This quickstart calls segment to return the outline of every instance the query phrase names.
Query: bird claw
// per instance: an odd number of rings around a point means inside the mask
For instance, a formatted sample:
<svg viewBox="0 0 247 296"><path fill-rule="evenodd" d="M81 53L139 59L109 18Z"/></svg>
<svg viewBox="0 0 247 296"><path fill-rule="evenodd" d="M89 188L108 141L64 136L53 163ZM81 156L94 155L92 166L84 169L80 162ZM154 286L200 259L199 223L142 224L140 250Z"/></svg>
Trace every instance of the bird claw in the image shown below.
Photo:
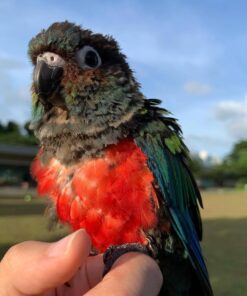
<svg viewBox="0 0 247 296"><path fill-rule="evenodd" d="M129 252L140 252L150 256L151 255L152 257L152 253L148 248L148 247L139 243L126 243L126 244L111 246L106 250L103 256L104 267L103 276L104 276L109 272L113 265L119 257Z"/></svg>

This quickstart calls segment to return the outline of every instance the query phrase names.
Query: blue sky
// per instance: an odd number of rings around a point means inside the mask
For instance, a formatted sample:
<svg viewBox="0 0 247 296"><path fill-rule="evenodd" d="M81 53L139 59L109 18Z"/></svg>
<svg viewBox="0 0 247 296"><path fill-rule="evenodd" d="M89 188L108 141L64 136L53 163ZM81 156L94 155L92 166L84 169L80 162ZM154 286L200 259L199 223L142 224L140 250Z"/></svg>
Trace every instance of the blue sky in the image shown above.
<svg viewBox="0 0 247 296"><path fill-rule="evenodd" d="M0 0L0 115L1 121L14 120L21 122L28 120L30 116L30 95L29 91L32 74L32 69L27 54L27 47L29 40L43 28L47 27L55 21L69 20L97 32L113 35L118 41L142 87L143 93L148 97L156 97L162 99L164 107L170 110L179 120L184 132L185 140L191 151L207 150L211 155L222 157L227 154L238 139L247 139L247 20L246 16L247 2L243 1L209 0L205 1L191 0L184 1L172 0L155 1L139 0L115 1L111 0L83 1L56 1Z"/></svg>

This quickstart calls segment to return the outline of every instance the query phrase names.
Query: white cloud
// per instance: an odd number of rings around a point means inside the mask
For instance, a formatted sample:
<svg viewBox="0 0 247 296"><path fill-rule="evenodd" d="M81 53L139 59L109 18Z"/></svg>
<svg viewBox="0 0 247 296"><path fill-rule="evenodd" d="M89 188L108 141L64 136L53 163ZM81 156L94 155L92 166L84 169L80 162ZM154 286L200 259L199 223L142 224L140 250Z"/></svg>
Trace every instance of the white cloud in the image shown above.
<svg viewBox="0 0 247 296"><path fill-rule="evenodd" d="M224 122L227 129L230 135L237 139L246 139L247 137L247 96L241 101L236 101L230 100L226 101L222 101L216 106L215 111L215 115L217 119Z"/></svg>
<svg viewBox="0 0 247 296"><path fill-rule="evenodd" d="M247 117L247 95L243 101L233 101L235 100L223 101L219 102L219 103L216 108L216 117L221 120L227 120L225 121L231 120L236 118Z"/></svg>
<svg viewBox="0 0 247 296"><path fill-rule="evenodd" d="M185 83L183 89L184 87L184 91L190 94L195 95L205 95L209 94L212 90L212 87L210 85L203 83L195 81L189 81Z"/></svg>

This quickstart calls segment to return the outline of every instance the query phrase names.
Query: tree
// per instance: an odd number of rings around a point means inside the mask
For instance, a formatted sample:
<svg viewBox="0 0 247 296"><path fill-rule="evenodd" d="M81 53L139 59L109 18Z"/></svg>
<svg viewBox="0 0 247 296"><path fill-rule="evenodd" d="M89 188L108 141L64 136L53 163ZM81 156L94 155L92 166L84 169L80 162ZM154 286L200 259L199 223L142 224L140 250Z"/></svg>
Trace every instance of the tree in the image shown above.
<svg viewBox="0 0 247 296"><path fill-rule="evenodd" d="M190 158L190 162L189 165L192 171L196 178L201 178L205 170L205 168L202 160L198 155L194 154L192 154Z"/></svg>
<svg viewBox="0 0 247 296"><path fill-rule="evenodd" d="M247 141L244 140L239 142L235 144L232 151L229 155L225 160L224 163L224 167L226 171L227 176L232 178L237 181L244 182L242 183L247 183Z"/></svg>
<svg viewBox="0 0 247 296"><path fill-rule="evenodd" d="M28 123L26 123L23 127L13 121L9 121L6 125L0 123L0 143L7 144L16 144L33 145L37 144L37 140L35 138L32 132L27 127ZM27 133L23 134L21 131L25 130L26 128Z"/></svg>
<svg viewBox="0 0 247 296"><path fill-rule="evenodd" d="M19 135L20 133L20 128L18 124L12 121L9 121L7 124L6 128L5 129L6 133L13 133Z"/></svg>
<svg viewBox="0 0 247 296"><path fill-rule="evenodd" d="M242 187L243 185L247 184L247 140L243 140L235 144L230 154L225 157L224 161L220 164L212 164L209 166L204 164L202 160L198 156L192 155L191 160L190 166L196 178L202 183L206 183L217 186L233 186L238 185Z"/></svg>
<svg viewBox="0 0 247 296"><path fill-rule="evenodd" d="M5 131L5 127L0 121L0 134L4 133Z"/></svg>

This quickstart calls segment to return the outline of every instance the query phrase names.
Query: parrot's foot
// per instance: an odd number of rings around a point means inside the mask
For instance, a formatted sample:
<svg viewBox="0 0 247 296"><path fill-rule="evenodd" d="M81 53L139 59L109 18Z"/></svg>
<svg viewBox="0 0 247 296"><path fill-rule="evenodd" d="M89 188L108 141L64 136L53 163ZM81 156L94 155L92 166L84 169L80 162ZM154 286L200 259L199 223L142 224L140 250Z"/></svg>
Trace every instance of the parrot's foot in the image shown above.
<svg viewBox="0 0 247 296"><path fill-rule="evenodd" d="M153 255L151 250L146 246L143 245L139 243L129 243L125 244L117 246L110 246L105 252L103 256L104 267L103 276L105 276L110 270L115 262L118 258L126 253L131 252L139 252L143 253L147 255Z"/></svg>

